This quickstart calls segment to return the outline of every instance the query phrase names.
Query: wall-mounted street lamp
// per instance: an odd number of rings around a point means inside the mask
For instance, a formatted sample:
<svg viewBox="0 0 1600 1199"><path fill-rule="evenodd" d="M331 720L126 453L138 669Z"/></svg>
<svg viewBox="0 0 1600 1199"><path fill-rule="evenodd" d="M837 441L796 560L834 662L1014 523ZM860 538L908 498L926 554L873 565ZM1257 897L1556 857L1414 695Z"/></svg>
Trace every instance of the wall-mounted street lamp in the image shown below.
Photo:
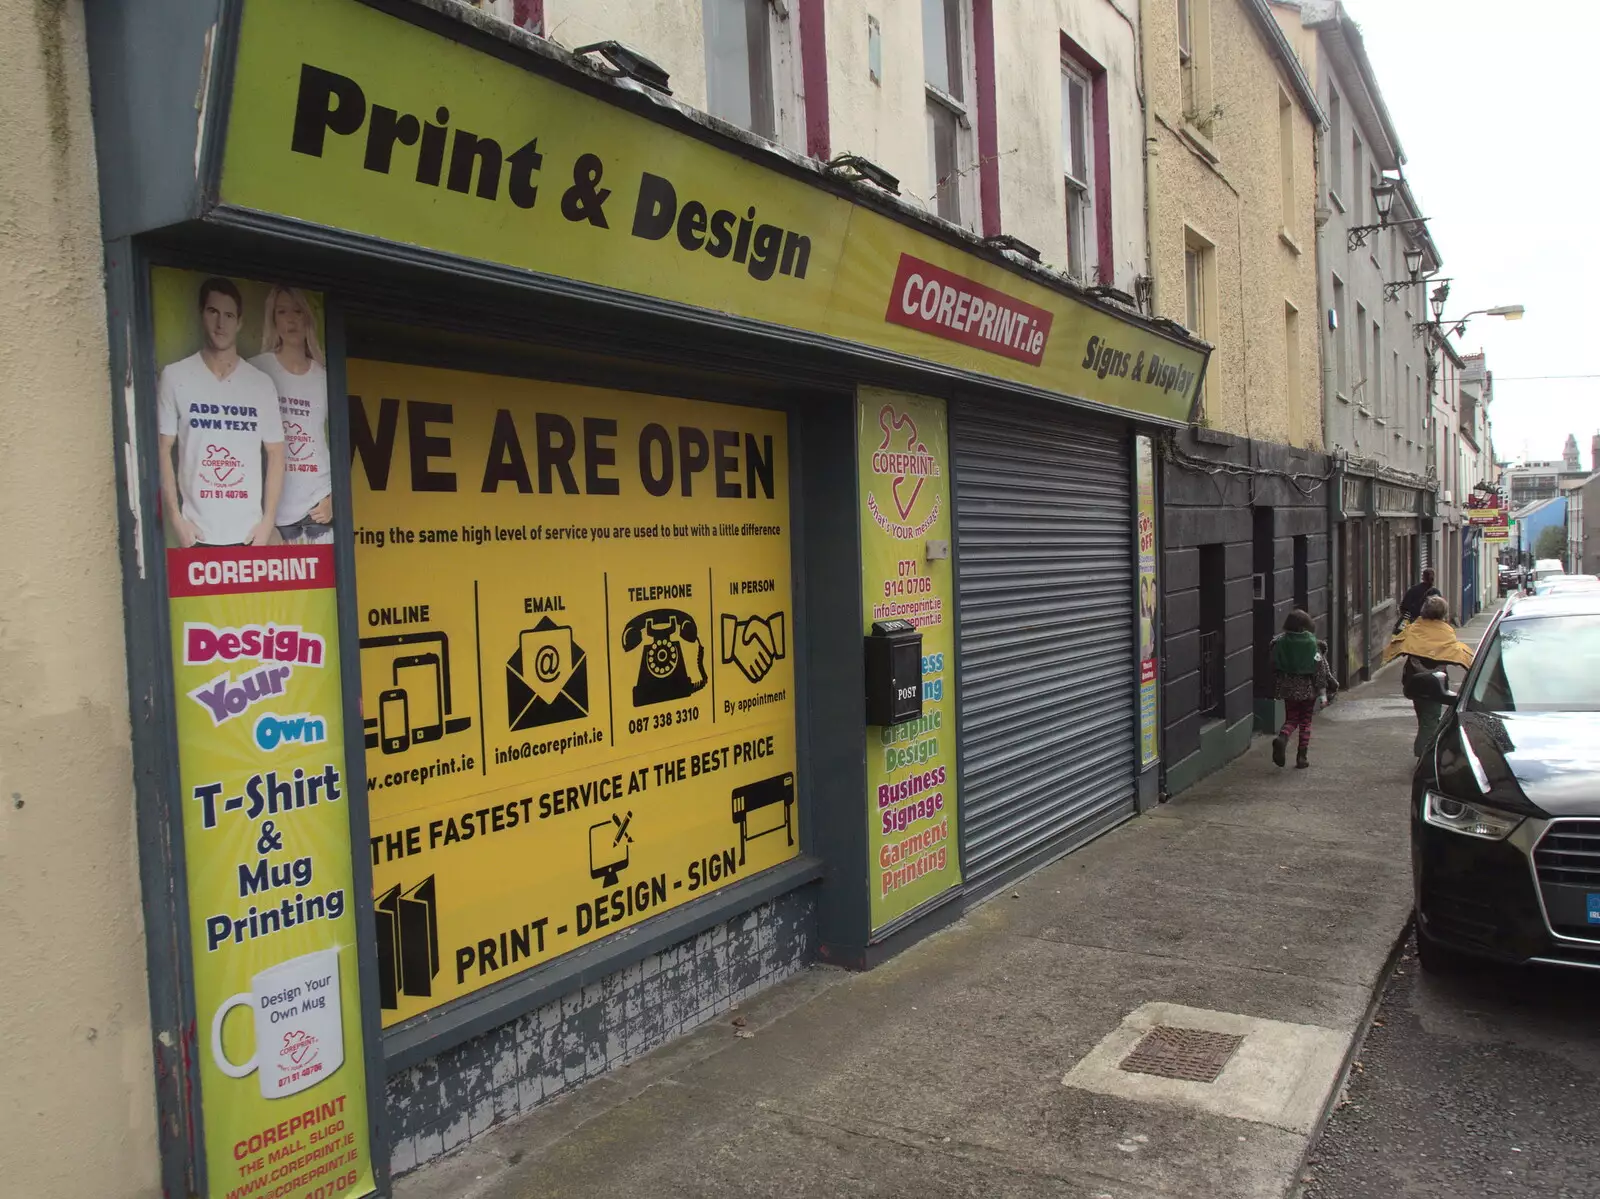
<svg viewBox="0 0 1600 1199"><path fill-rule="evenodd" d="M1420 322L1414 325L1414 332L1420 334L1430 330L1441 342L1449 335L1459 336L1463 334L1468 320L1477 315L1488 315L1510 320L1521 320L1525 314L1525 307L1520 304L1502 305L1471 311L1448 322L1442 321L1442 312L1449 292L1448 283L1443 283L1430 295L1430 307L1435 319L1430 322Z"/></svg>
<svg viewBox="0 0 1600 1199"><path fill-rule="evenodd" d="M1383 283L1386 302L1394 302L1398 297L1400 292L1410 287L1432 282L1447 285L1450 280L1422 276L1421 271L1424 255L1424 251L1420 247L1408 249L1403 253L1409 278Z"/></svg>
<svg viewBox="0 0 1600 1199"><path fill-rule="evenodd" d="M1354 226L1349 229L1347 235L1347 249L1352 252L1365 245L1370 234L1387 228L1423 224L1430 219L1425 217L1409 218L1393 221L1389 219L1398 185L1397 181L1385 177L1378 180L1371 189L1375 210L1379 218L1376 224Z"/></svg>

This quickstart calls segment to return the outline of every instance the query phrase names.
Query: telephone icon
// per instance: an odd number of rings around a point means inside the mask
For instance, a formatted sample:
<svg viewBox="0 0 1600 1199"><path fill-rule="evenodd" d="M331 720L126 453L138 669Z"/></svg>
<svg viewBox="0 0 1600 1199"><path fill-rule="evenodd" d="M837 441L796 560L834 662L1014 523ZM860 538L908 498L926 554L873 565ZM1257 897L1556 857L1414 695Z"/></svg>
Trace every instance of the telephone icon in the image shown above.
<svg viewBox="0 0 1600 1199"><path fill-rule="evenodd" d="M643 612L631 619L624 628L621 645L625 652L643 648L638 675L633 691L634 705L639 707L686 698L705 686L708 680L704 664L705 650L698 637L698 626L693 616L680 610L662 608Z"/></svg>

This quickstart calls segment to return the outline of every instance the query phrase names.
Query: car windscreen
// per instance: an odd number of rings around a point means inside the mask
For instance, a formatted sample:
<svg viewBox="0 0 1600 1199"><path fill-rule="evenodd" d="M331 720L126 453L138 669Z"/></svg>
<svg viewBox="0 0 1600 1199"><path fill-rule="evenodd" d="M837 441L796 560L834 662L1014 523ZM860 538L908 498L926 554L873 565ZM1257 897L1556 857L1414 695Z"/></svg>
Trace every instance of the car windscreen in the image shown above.
<svg viewBox="0 0 1600 1199"><path fill-rule="evenodd" d="M1523 619L1503 622L1491 642L1482 649L1480 666L1467 701L1468 710L1509 712L1520 711L1600 711L1600 616L1574 615Z"/></svg>

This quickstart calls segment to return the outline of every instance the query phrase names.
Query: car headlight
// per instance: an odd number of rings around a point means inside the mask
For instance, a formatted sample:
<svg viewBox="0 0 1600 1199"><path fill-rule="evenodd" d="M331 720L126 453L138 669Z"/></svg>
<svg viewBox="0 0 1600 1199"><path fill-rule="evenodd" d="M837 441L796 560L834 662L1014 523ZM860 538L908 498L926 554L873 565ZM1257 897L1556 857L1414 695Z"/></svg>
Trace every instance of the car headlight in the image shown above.
<svg viewBox="0 0 1600 1199"><path fill-rule="evenodd" d="M1458 800L1429 791L1424 795L1423 820L1430 825L1468 836L1489 840L1503 840L1521 823L1522 818L1486 810Z"/></svg>

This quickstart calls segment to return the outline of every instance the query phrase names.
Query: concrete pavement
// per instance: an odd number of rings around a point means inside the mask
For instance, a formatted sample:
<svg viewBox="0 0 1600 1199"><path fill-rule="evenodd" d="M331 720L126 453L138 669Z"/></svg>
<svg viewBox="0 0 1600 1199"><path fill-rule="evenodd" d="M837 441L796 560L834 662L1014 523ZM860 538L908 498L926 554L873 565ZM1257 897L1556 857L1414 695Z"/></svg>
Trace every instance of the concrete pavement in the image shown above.
<svg viewBox="0 0 1600 1199"><path fill-rule="evenodd" d="M1079 1199L1282 1197L1297 1181L1313 1127L1336 1093L1344 1054L1361 1030L1411 909L1406 810L1414 723L1393 669L1318 716L1308 771L1275 768L1261 736L1246 755L1150 815L1130 822L977 908L954 926L866 975L816 968L764 994L723 1019L481 1139L396 1185L401 1199L530 1199L560 1196L1057 1196ZM1152 1021L1239 1034L1244 1043L1214 1085L1095 1070L1095 1061L1114 1062Z"/></svg>

